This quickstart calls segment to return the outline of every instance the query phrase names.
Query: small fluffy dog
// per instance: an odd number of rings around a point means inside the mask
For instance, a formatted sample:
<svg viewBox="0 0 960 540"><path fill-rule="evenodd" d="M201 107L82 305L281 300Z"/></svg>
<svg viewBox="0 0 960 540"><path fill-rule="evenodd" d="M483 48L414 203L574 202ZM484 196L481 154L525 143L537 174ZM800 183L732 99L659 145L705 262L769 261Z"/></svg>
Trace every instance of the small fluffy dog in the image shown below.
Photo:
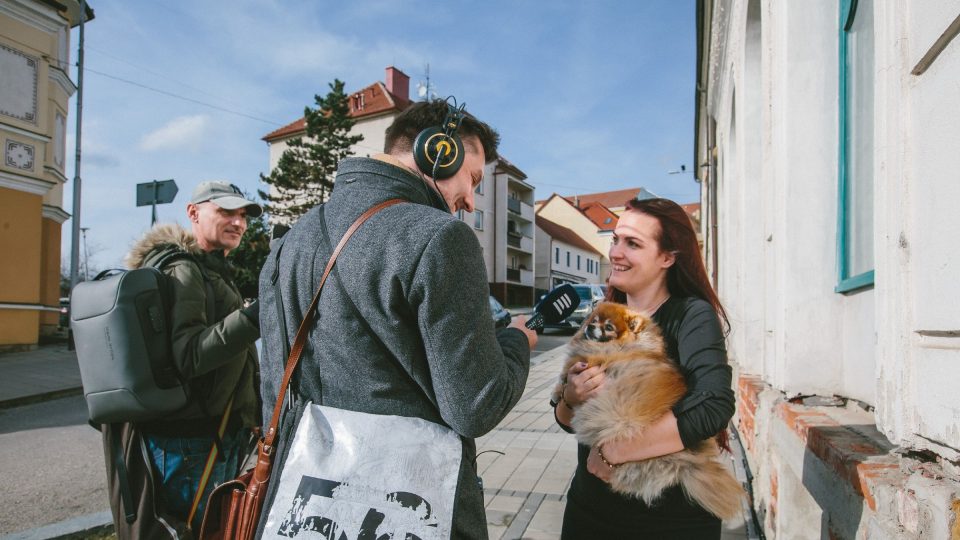
<svg viewBox="0 0 960 540"><path fill-rule="evenodd" d="M669 411L685 395L687 388L683 375L666 354L660 330L652 320L617 303L604 302L598 306L571 340L569 354L553 396L558 402L570 367L578 362L605 367L606 381L600 393L576 408L572 424L579 442L591 446L636 436ZM627 463L614 469L610 482L613 491L639 498L648 504L654 503L666 488L680 483L687 496L721 519L730 519L738 516L741 510L741 499L745 494L741 485L718 460L719 452L716 441L708 439L689 449L644 461Z"/></svg>

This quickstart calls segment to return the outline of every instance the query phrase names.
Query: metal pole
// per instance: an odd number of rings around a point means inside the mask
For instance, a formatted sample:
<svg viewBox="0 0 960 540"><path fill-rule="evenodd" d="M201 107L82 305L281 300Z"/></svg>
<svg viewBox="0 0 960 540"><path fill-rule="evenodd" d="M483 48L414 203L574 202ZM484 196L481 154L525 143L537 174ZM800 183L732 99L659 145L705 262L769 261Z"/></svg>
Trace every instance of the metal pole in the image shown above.
<svg viewBox="0 0 960 540"><path fill-rule="evenodd" d="M78 268L79 262L79 253L81 206L81 140L82 112L83 78L84 52L84 25L86 14L86 0L80 0L80 13L78 59L77 100L75 172L73 190L71 262L71 291L78 282L79 276Z"/></svg>
<svg viewBox="0 0 960 540"><path fill-rule="evenodd" d="M151 226L155 225L157 221L156 207L158 196L158 182L155 180L153 180L153 188L154 194L153 192L152 207L152 215Z"/></svg>

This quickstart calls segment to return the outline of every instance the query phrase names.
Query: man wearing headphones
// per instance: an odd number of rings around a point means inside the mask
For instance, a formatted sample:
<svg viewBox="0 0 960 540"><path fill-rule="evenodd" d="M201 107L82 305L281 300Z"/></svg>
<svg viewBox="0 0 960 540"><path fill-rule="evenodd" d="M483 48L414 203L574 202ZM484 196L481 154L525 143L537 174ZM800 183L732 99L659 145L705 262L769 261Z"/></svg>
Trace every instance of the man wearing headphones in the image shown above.
<svg viewBox="0 0 960 540"><path fill-rule="evenodd" d="M359 228L340 254L319 299L316 327L312 330L291 389L299 401L311 401L338 408L377 414L416 417L451 428L464 442L453 512L454 538L487 538L482 489L477 480L475 438L492 430L517 403L524 389L536 333L524 327L525 317L516 317L509 328L494 330L488 305L489 291L482 250L472 229L453 215L457 210L474 211L474 188L482 180L484 165L497 157L498 134L486 124L441 100L411 104L386 130L385 153L369 158L350 158L341 162L329 202L305 214L282 240L279 255L271 254L261 273L260 292L263 351L261 369L264 422L269 424L287 353L332 250L357 217L384 200L399 198L405 201L380 211ZM281 438L287 440L296 419L285 418L280 428ZM281 470L287 455L282 441L273 470ZM268 493L265 509L269 508L274 494Z"/></svg>

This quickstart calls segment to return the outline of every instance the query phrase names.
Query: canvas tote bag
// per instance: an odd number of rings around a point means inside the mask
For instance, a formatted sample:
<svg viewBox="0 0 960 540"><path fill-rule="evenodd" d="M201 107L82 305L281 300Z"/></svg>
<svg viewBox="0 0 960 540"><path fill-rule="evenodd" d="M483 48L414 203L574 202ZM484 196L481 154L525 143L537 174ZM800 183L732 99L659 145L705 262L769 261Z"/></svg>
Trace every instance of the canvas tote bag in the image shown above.
<svg viewBox="0 0 960 540"><path fill-rule="evenodd" d="M461 439L451 429L421 419L349 411L308 402L299 421L285 462L279 475L276 494L267 514L262 538L377 538L386 537L416 539L450 538L453 509L462 453ZM363 222L379 210L404 201L393 198L368 210L347 231L331 255L315 295L299 328L290 353L269 429L260 445L257 467L238 479L220 486L211 494L200 535L202 539L253 539L261 511L272 464L279 420L291 376L299 360L308 330L312 323L322 287L346 241Z"/></svg>

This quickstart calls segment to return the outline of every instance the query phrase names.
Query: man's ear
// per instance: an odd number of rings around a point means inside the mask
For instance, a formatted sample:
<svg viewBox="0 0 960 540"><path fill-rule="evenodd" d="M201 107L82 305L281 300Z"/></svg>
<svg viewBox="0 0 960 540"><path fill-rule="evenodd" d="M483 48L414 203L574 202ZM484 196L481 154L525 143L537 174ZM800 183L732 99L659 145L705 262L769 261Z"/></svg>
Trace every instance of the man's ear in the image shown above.
<svg viewBox="0 0 960 540"><path fill-rule="evenodd" d="M196 204L192 203L188 203L187 208L187 214L189 219L191 223L197 223L199 216L199 208Z"/></svg>

